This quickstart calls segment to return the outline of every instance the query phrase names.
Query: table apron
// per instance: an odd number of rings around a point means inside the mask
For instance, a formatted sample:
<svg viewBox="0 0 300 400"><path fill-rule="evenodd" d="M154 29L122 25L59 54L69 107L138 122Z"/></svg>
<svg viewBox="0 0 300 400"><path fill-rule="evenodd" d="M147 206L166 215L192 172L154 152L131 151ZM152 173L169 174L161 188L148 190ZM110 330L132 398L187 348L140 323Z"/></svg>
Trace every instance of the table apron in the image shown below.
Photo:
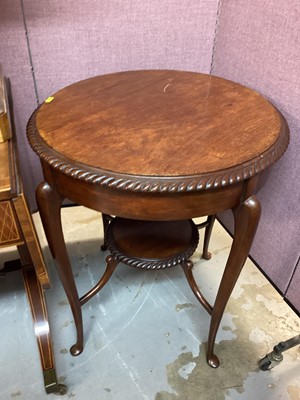
<svg viewBox="0 0 300 400"><path fill-rule="evenodd" d="M157 193L141 192L136 192L124 190L117 190L104 186L85 182L66 175L56 170L52 169L51 174L45 174L46 181L63 197L89 208L111 215L120 216L126 218L152 220L178 220L198 217L215 214L222 211L236 207L243 200L244 190L245 186L243 182L222 188L196 192L186 192L168 193L161 192Z"/></svg>

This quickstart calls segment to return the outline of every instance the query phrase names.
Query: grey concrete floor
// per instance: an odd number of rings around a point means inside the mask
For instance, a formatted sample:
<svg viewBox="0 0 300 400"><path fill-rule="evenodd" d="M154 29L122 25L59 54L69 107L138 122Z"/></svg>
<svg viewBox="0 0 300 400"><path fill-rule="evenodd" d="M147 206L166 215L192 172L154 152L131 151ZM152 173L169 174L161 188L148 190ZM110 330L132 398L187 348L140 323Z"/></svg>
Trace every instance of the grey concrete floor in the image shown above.
<svg viewBox="0 0 300 400"><path fill-rule="evenodd" d="M72 357L67 350L74 343L75 329L68 303L47 248L38 215L34 217L52 279L53 286L46 294L57 373L61 382L68 386L66 397L81 400L221 400L300 399L300 351L299 346L284 353L284 361L271 371L260 371L257 362L280 341L285 340L299 333L299 319L249 259L242 272L225 312L217 337L216 351L221 361L220 367L214 371L205 362L205 348L208 334L209 316L195 299L179 266L165 271L140 271L120 264L109 282L100 293L83 307L85 346L83 353L77 357ZM0 300L1 373L0 400L13 399L57 399L56 394L45 395L38 353L32 323L31 316L20 273L14 272L0 278ZM106 253L100 251L103 233L99 213L80 207L63 209L63 225L69 253L80 295L84 293L97 282L104 269ZM231 244L231 238L220 225L216 224L211 241L212 260L206 261L201 259L202 232L199 247L193 256L195 278L207 298L213 302ZM0 265L4 260L16 258L15 250L7 250L0 252Z"/></svg>

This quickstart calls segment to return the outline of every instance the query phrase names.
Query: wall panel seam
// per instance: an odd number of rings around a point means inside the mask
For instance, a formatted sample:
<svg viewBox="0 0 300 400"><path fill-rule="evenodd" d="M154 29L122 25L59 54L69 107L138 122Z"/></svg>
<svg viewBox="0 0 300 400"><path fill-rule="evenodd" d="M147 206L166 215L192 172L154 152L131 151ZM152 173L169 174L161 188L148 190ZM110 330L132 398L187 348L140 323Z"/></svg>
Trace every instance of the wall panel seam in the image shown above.
<svg viewBox="0 0 300 400"><path fill-rule="evenodd" d="M297 268L300 268L300 255L299 257L294 268L290 278L288 284L284 293L284 298L286 298L290 286L294 276L296 273Z"/></svg>
<svg viewBox="0 0 300 400"><path fill-rule="evenodd" d="M24 1L22 0L20 0L21 7L22 13L23 22L25 33L26 40L29 58L30 65L34 88L36 99L37 106L39 106L39 98L36 80L35 75L33 62L30 44L29 37L28 29L26 21L24 5Z"/></svg>
<svg viewBox="0 0 300 400"><path fill-rule="evenodd" d="M217 11L216 16L216 20L214 34L213 44L211 61L210 70L210 74L214 73L213 72L214 66L215 56L217 41L217 37L220 19L221 10L222 6L222 0L218 0Z"/></svg>

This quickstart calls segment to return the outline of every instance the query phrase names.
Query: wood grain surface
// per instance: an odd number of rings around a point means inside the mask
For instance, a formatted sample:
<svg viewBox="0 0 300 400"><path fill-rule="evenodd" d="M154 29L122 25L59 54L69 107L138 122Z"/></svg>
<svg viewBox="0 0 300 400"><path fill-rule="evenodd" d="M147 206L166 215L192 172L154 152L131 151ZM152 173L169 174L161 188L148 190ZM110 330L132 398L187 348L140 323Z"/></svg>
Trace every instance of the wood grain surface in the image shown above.
<svg viewBox="0 0 300 400"><path fill-rule="evenodd" d="M1 159L0 166L0 192L9 192L11 187L10 179L9 160L8 142L2 142L4 143L0 143L0 161Z"/></svg>
<svg viewBox="0 0 300 400"><path fill-rule="evenodd" d="M286 127L278 111L266 100L256 92L233 82L216 77L197 73L165 70L167 71L140 71L124 72L96 77L76 83L54 94L52 101L43 103L37 114L36 125L38 132L49 147L70 160L104 170L127 174L149 176L180 176L206 174L218 171L222 171L248 163L258 157L262 158L277 142Z"/></svg>

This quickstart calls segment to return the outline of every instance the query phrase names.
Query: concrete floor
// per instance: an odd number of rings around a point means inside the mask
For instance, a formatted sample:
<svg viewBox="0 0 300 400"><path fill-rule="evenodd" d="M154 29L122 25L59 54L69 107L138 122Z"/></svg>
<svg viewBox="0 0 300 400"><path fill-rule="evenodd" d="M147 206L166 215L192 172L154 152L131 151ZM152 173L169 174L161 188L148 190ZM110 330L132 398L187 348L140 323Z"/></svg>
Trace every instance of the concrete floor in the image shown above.
<svg viewBox="0 0 300 400"><path fill-rule="evenodd" d="M258 361L280 341L285 340L299 333L299 319L253 264L248 259L226 309L217 337L216 352L221 360L221 366L215 370L208 367L205 361L205 346L208 333L209 317L191 292L180 267L158 272L136 270L121 264L104 289L83 308L85 347L83 354L74 358L67 351L73 343L75 335L74 325L67 300L46 247L44 253L52 276L53 288L46 293L57 374L61 383L67 384L68 392L64 397L82 400L207 400L300 399L300 350L299 346L284 353L284 361L271 371L259 371ZM20 272L14 272L0 278L0 300L1 373L0 400L58 399L56 395L45 395L30 311L24 291ZM96 283L104 268L105 253L100 251L102 232L101 219L98 213L79 207L63 209L63 224L70 257L80 295ZM213 256L210 261L201 260L200 245L193 257L195 278L211 303L214 298L231 243L231 239L221 226L216 224L210 246ZM0 266L4 260L16 257L15 250L0 253ZM45 244L38 215L34 215L41 243Z"/></svg>

